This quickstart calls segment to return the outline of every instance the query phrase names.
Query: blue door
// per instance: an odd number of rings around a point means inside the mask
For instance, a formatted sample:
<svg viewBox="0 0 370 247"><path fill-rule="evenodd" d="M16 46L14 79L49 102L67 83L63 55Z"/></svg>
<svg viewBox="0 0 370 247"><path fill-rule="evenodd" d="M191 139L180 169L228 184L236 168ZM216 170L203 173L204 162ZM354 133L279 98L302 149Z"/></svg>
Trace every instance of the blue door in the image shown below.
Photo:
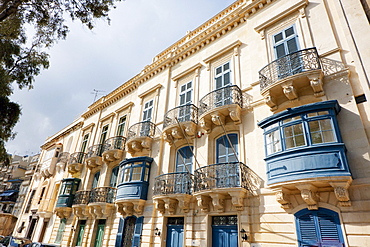
<svg viewBox="0 0 370 247"><path fill-rule="evenodd" d="M166 247L182 247L183 245L183 235L184 229L183 225L184 219L183 217L170 217L172 218L168 218L167 228L167 232Z"/></svg>
<svg viewBox="0 0 370 247"><path fill-rule="evenodd" d="M212 246L215 247L237 247L238 245L238 239L237 220L237 216L214 216L213 218L212 229Z"/></svg>

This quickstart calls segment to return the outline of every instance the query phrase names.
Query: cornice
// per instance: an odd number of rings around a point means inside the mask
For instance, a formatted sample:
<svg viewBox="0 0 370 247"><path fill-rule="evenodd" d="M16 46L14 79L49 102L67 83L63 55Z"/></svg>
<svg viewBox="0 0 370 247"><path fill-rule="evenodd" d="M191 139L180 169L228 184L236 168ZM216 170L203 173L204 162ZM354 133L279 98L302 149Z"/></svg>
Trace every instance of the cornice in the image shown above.
<svg viewBox="0 0 370 247"><path fill-rule="evenodd" d="M224 35L236 28L247 20L249 16L254 14L276 0L238 0L229 6L212 18L204 23L194 30L189 32L181 39L156 56L154 58L152 63L148 65L137 75L107 95L103 97L89 107L87 112L81 115L85 119L91 116L100 110L112 104L124 96L130 93L140 85L165 69L173 66L186 58L199 51Z"/></svg>

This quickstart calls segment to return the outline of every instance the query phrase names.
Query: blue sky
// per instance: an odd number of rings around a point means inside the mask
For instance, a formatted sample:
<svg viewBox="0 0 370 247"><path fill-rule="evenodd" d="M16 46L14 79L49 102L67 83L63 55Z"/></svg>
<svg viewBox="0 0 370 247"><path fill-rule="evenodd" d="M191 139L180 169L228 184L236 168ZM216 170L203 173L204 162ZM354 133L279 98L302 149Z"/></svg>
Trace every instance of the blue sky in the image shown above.
<svg viewBox="0 0 370 247"><path fill-rule="evenodd" d="M40 147L47 137L54 134L69 124L87 109L94 100L93 89L101 91L98 98L108 93L140 72L147 65L151 63L152 58L183 37L187 31L193 30L235 1L233 0L127 0L117 4L117 8L110 12L111 24L101 21L96 21L96 28L91 31L77 22L70 23L70 31L66 41L60 41L50 49L50 68L44 71L37 77L32 90L18 90L15 85L14 94L11 99L22 106L22 115L20 121L15 128L17 135L15 139L7 143L8 153L22 155L31 155L40 152Z"/></svg>

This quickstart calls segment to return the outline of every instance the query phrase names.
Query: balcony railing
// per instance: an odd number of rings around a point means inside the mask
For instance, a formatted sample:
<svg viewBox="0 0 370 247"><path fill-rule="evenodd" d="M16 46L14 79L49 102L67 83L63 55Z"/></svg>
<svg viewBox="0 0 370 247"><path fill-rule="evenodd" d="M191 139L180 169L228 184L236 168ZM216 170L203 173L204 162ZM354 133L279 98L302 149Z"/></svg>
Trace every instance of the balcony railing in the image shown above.
<svg viewBox="0 0 370 247"><path fill-rule="evenodd" d="M204 167L198 168L195 172L195 176L194 191L196 192L220 188L244 188L252 192L256 190L259 185L259 179L253 171L249 167L239 161L234 163L222 163L210 165Z"/></svg>
<svg viewBox="0 0 370 247"><path fill-rule="evenodd" d="M321 65L319 57L316 48L309 48L307 49L301 50L287 55L275 60L263 68L259 71L260 89L262 91L266 88L273 84L277 81L296 74L308 71L321 69Z"/></svg>
<svg viewBox="0 0 370 247"><path fill-rule="evenodd" d="M69 155L71 155L67 152L63 152L59 154L57 163L67 163L68 159L69 159Z"/></svg>
<svg viewBox="0 0 370 247"><path fill-rule="evenodd" d="M165 128L172 125L177 125L178 122L186 122L191 121L197 124L198 118L198 109L195 105L191 104L186 104L188 105L179 106L174 108L170 110L164 115L164 119L163 128Z"/></svg>
<svg viewBox="0 0 370 247"><path fill-rule="evenodd" d="M89 147L88 148L86 156L86 160L87 158L96 157L101 157L103 152L104 152L105 146L104 144L96 144L98 145L94 145Z"/></svg>
<svg viewBox="0 0 370 247"><path fill-rule="evenodd" d="M90 196L90 191L77 191L75 195L74 202L73 200L73 205L75 205L88 204Z"/></svg>
<svg viewBox="0 0 370 247"><path fill-rule="evenodd" d="M85 159L86 154L82 152L76 152L72 154L71 154L69 158L69 162L67 163L72 164L78 163L83 164L83 163Z"/></svg>
<svg viewBox="0 0 370 247"><path fill-rule="evenodd" d="M227 105L236 104L240 106L241 107L243 107L242 96L242 92L240 88L236 85L230 85L232 86L223 87L215 90L209 93L203 97L200 101L199 115L201 115L208 111L212 110L219 107Z"/></svg>
<svg viewBox="0 0 370 247"><path fill-rule="evenodd" d="M105 151L110 150L118 149L119 150L124 150L124 146L126 141L126 138L122 136L117 136L110 138L105 141Z"/></svg>
<svg viewBox="0 0 370 247"><path fill-rule="evenodd" d="M92 190L90 196L89 203L95 203L99 202L104 203L113 203L115 199L116 191L117 190L116 188L108 187L98 187L93 189Z"/></svg>
<svg viewBox="0 0 370 247"><path fill-rule="evenodd" d="M144 136L150 137L154 137L156 128L155 124L149 121L143 121L145 122L140 122L135 124L130 127L128 131L128 135L127 139L129 139L137 137L146 137Z"/></svg>
<svg viewBox="0 0 370 247"><path fill-rule="evenodd" d="M154 195L159 195L182 194L191 194L193 189L193 175L187 172L175 172L177 173L172 173L160 175L155 178L154 191Z"/></svg>

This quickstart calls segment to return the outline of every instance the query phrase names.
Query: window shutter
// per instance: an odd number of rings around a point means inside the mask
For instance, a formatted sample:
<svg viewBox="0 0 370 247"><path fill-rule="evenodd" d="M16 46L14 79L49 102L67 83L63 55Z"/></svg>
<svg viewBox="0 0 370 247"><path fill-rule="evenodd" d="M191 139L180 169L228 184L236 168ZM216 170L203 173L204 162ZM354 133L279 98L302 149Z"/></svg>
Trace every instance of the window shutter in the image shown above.
<svg viewBox="0 0 370 247"><path fill-rule="evenodd" d="M340 239L338 231L338 226L339 224L338 219L339 218L321 211L319 211L318 214L318 220L321 237L321 240L323 243L328 242L335 242L339 243Z"/></svg>
<svg viewBox="0 0 370 247"><path fill-rule="evenodd" d="M121 247L122 245L123 235L124 225L125 221L124 218L121 217L119 221L118 231L116 237L115 247Z"/></svg>
<svg viewBox="0 0 370 247"><path fill-rule="evenodd" d="M143 216L136 218L136 222L134 232L133 243L132 247L139 247L140 245L141 236L143 225L143 221L144 217Z"/></svg>
<svg viewBox="0 0 370 247"><path fill-rule="evenodd" d="M316 245L318 242L316 229L315 224L314 217L311 213L307 213L303 215L302 215L297 218L298 226L298 234L299 238L300 246L307 246Z"/></svg>

